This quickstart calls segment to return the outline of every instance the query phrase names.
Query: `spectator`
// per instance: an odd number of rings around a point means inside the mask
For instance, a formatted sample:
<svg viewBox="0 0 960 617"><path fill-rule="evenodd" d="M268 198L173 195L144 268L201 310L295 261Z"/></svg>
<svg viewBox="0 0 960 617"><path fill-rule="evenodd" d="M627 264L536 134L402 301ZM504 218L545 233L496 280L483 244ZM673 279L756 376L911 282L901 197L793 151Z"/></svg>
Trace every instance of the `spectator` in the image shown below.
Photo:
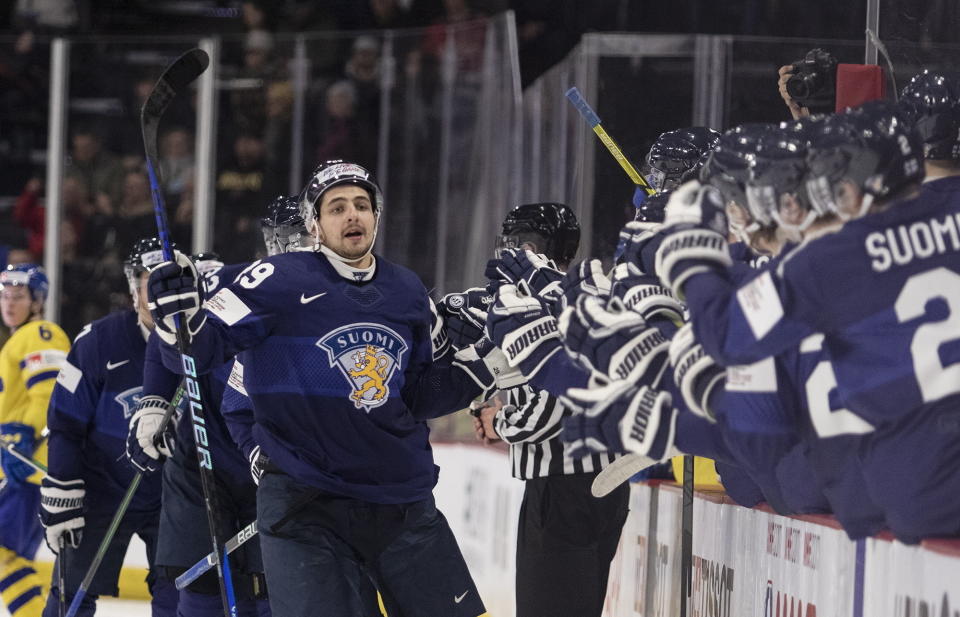
<svg viewBox="0 0 960 617"><path fill-rule="evenodd" d="M357 117L364 121L376 124L378 117L380 79L379 42L372 36L365 35L356 38L353 44L351 54L344 67L344 76L355 86Z"/></svg>
<svg viewBox="0 0 960 617"><path fill-rule="evenodd" d="M116 281L104 276L95 259L84 258L79 254L80 240L76 228L70 221L63 221L61 228L61 259L63 263L61 279L61 325L71 339L78 334L84 325L107 314L111 310L112 304L111 285L116 286Z"/></svg>
<svg viewBox="0 0 960 617"><path fill-rule="evenodd" d="M161 174L164 192L168 200L168 204L172 209L179 204L186 186L187 180L192 174L194 165L193 141L191 133L182 127L175 127L164 134L160 139L159 147Z"/></svg>
<svg viewBox="0 0 960 617"><path fill-rule="evenodd" d="M150 237L156 233L156 224L151 193L148 177L142 170L128 171L124 177L122 198L116 211L114 220L115 228L115 239L112 245L114 258L119 260L121 252L132 246L137 239L145 237Z"/></svg>
<svg viewBox="0 0 960 617"><path fill-rule="evenodd" d="M28 248L33 254L43 255L45 211L40 202L43 185L41 180L35 177L29 180L15 202L13 213L13 218L25 233Z"/></svg>
<svg viewBox="0 0 960 617"><path fill-rule="evenodd" d="M29 0L17 0L15 6L14 21L30 29L59 33L65 32L77 26L78 20L78 12L75 0L45 0L41 2Z"/></svg>
<svg viewBox="0 0 960 617"><path fill-rule="evenodd" d="M3 265L5 270L7 265L12 265L24 263L37 263L39 258L31 253L28 249L21 247L8 247L6 254L6 261Z"/></svg>
<svg viewBox="0 0 960 617"><path fill-rule="evenodd" d="M102 149L100 138L92 128L83 127L74 131L71 140L71 147L67 172L79 175L90 189L96 201L108 200L111 206L119 201L124 180L122 164L114 155Z"/></svg>
<svg viewBox="0 0 960 617"><path fill-rule="evenodd" d="M288 81L277 81L272 83L267 87L266 96L266 124L264 133L265 155L270 183L278 187L284 186L286 175L289 171L291 149L292 113L294 93L292 84Z"/></svg>
<svg viewBox="0 0 960 617"><path fill-rule="evenodd" d="M237 89L233 90L230 97L233 121L240 131L262 133L266 119L266 98L263 85L276 76L279 70L273 58L273 36L265 30L254 30L247 33L244 43L243 65L237 76L243 82L238 82Z"/></svg>
<svg viewBox="0 0 960 617"><path fill-rule="evenodd" d="M276 195L276 187L270 183L266 171L265 149L263 140L258 136L243 132L235 139L233 147L233 160L222 169L217 178L216 230L226 235L218 237L217 250L225 262L238 262L249 258L258 242L259 227L255 223L268 200Z"/></svg>
<svg viewBox="0 0 960 617"><path fill-rule="evenodd" d="M29 251L35 255L42 256L44 251L45 215L45 206L42 202L43 182L38 178L31 178L14 204L13 218L25 232ZM83 179L75 175L68 175L63 179L62 190L63 210L66 217L82 236L84 223L94 212L94 206L90 199L89 191Z"/></svg>
<svg viewBox="0 0 960 617"><path fill-rule="evenodd" d="M462 25L454 32L455 40L456 65L458 71L475 74L481 70L486 33L486 27L479 14L473 10L467 0L443 0L445 14L442 19L427 28L423 44L423 53L439 62L443 55L447 37L450 30L449 26L457 24Z"/></svg>
<svg viewBox="0 0 960 617"><path fill-rule="evenodd" d="M315 159L320 161L340 159L357 161L361 166L372 167L375 151L375 136L370 127L357 118L356 109L356 89L350 81L342 80L335 82L328 87L325 94L325 109L326 113L320 135L320 140Z"/></svg>

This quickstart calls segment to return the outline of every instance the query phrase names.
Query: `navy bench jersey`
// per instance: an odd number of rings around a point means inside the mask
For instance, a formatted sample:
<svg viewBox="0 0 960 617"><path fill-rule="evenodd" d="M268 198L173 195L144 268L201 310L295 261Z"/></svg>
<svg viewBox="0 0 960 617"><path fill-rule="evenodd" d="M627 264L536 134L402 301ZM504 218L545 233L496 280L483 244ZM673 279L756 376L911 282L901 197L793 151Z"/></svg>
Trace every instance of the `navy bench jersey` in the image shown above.
<svg viewBox="0 0 960 617"><path fill-rule="evenodd" d="M928 182L917 199L893 204L887 210L846 223L841 229L805 242L773 268L737 289L728 272L714 271L693 275L685 287L686 299L694 320L697 337L711 355L723 364L749 364L795 346L811 334L825 333L824 345L834 366L840 398L844 406L874 425L895 421L917 409L951 398L949 406L958 405L960 390L960 192L960 177Z"/></svg>

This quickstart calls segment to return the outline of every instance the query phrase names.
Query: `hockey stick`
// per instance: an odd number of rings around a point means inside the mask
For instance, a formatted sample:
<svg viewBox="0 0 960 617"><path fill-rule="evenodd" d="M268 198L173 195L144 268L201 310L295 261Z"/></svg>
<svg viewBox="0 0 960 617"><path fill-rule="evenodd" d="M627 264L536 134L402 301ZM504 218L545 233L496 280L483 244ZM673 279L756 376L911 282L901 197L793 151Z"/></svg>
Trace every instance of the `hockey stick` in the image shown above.
<svg viewBox="0 0 960 617"><path fill-rule="evenodd" d="M193 582L209 570L215 565L217 554L212 551L191 567L185 572L176 578L175 585L178 590L182 590ZM227 556L258 534L257 522L254 520L225 542L224 547L224 552Z"/></svg>
<svg viewBox="0 0 960 617"><path fill-rule="evenodd" d="M59 617L65 617L66 611L66 600L65 581L66 577L65 568L65 561L62 557L66 548L65 538L62 534L58 540L58 556L62 556L58 561L57 570L58 596L58 613ZM38 461L21 453L14 448L14 444L11 443L6 445L6 450L13 456L22 462L32 467L37 471L47 474L49 468Z"/></svg>
<svg viewBox="0 0 960 617"><path fill-rule="evenodd" d="M94 558L89 567L82 582L74 596L65 617L75 617L105 554L134 495L140 484L142 477L142 472L137 471L118 507L104 537L99 546Z"/></svg>
<svg viewBox="0 0 960 617"><path fill-rule="evenodd" d="M687 617L687 603L692 593L692 571L693 521L694 455L684 455L683 462L682 507L681 530L681 578L680 617Z"/></svg>
<svg viewBox="0 0 960 617"><path fill-rule="evenodd" d="M45 465L34 459L25 455L14 448L14 444L10 443L5 446L6 450L13 456L22 462L45 474L48 473L48 469Z"/></svg>
<svg viewBox="0 0 960 617"><path fill-rule="evenodd" d="M639 191L642 189L644 198L653 195L656 191L643 176L632 165L615 142L604 129L598 116L576 87L572 87L564 94L578 111L613 157L627 174ZM638 207L642 200L638 202L635 194L634 205Z"/></svg>
<svg viewBox="0 0 960 617"><path fill-rule="evenodd" d="M66 613L66 617L75 617L86 594L112 541L127 510L139 486L143 476L143 471L137 471L126 491L115 513L88 569ZM161 422L161 427L165 427L170 421L184 394L184 388L180 385Z"/></svg>
<svg viewBox="0 0 960 617"><path fill-rule="evenodd" d="M659 462L647 457L633 453L627 453L607 465L594 479L591 486L591 494L597 498L604 497L610 493L637 473Z"/></svg>
<svg viewBox="0 0 960 617"><path fill-rule="evenodd" d="M164 261L174 261L165 206L159 180L159 156L157 141L160 120L170 102L192 82L204 72L209 64L209 56L201 49L192 49L175 60L164 72L149 95L141 111L141 125L148 173L158 232ZM204 408L196 365L189 348L190 342L185 322L176 315L176 337L189 398L200 477L213 551L217 556L215 560L225 617L236 617L237 610L229 564L226 554L220 555L222 545L215 514L218 508L212 461L207 435Z"/></svg>
<svg viewBox="0 0 960 617"><path fill-rule="evenodd" d="M65 617L66 611L66 592L65 588L66 572L65 559L66 541L62 534L58 540L58 545L59 549L57 565L58 600L58 613L59 617Z"/></svg>

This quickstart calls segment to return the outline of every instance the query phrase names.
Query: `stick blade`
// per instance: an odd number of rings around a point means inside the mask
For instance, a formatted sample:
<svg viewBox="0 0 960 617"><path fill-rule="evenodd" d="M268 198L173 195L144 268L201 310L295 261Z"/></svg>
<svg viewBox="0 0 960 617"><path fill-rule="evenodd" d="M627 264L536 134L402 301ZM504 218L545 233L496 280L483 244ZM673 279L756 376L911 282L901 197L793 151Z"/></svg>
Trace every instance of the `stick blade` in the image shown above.
<svg viewBox="0 0 960 617"><path fill-rule="evenodd" d="M166 68L151 92L141 111L141 122L148 122L153 119L159 119L172 99L204 72L209 65L209 55L197 47L184 53Z"/></svg>
<svg viewBox="0 0 960 617"><path fill-rule="evenodd" d="M634 453L628 453L615 460L604 468L595 478L591 487L592 495L597 498L604 497L628 480L635 474L658 462L654 460Z"/></svg>

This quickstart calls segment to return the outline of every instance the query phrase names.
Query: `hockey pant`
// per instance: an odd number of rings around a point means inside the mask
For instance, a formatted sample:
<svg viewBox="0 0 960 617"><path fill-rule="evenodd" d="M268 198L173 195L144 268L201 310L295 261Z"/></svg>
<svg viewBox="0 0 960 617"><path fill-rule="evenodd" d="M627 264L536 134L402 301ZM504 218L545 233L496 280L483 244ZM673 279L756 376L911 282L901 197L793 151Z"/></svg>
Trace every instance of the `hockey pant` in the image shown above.
<svg viewBox="0 0 960 617"><path fill-rule="evenodd" d="M77 613L78 617L89 617L95 614L97 596L104 595L116 596L118 592L118 581L129 542L135 532L146 545L149 570L146 581L152 596L151 605L153 617L175 617L177 593L172 583L159 578L153 565L155 559L158 519L158 512L133 512L127 511L112 540ZM75 549L67 548L64 555L57 558L50 592L43 613L43 617L56 617L59 613L59 593L57 572L62 558L66 566L66 600L69 605L81 583L106 533L115 510L111 509L102 511L87 511L84 515L85 521L80 546Z"/></svg>
<svg viewBox="0 0 960 617"><path fill-rule="evenodd" d="M380 592L389 617L481 617L486 612L449 525L431 498L407 504L377 504L325 493L268 468L261 480L258 491L258 519L263 557L273 614L288 617L327 615L358 617L379 614L363 597L365 582L372 580Z"/></svg>

